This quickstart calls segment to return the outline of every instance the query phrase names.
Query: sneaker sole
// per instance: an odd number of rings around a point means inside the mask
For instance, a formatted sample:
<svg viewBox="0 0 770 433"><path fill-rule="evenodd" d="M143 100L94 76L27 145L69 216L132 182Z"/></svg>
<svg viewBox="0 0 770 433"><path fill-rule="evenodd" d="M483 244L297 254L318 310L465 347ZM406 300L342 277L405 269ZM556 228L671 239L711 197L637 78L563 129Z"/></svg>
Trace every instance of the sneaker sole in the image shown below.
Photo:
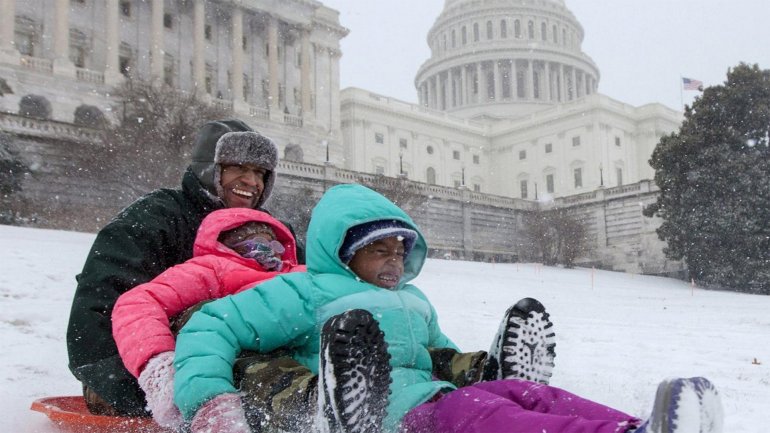
<svg viewBox="0 0 770 433"><path fill-rule="evenodd" d="M532 298L524 298L507 310L497 335L497 339L489 355L499 363L498 374L498 379L523 379L548 385L554 367L555 349L555 335L550 317L541 303Z"/></svg>
<svg viewBox="0 0 770 433"><path fill-rule="evenodd" d="M336 433L377 433L381 431L388 401L390 378L389 356L383 334L376 321L367 310L352 310L328 320L323 329L319 377L319 405L324 417L321 430Z"/></svg>

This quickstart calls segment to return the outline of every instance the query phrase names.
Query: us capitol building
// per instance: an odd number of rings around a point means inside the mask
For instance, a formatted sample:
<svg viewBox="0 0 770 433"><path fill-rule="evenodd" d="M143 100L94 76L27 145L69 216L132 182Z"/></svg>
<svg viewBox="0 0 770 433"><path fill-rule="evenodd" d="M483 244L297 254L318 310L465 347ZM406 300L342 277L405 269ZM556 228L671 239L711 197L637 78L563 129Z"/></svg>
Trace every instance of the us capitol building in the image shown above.
<svg viewBox="0 0 770 433"><path fill-rule="evenodd" d="M603 205L603 222L592 225L600 246L611 246L612 233L606 212L611 194L651 192L654 172L647 163L660 137L678 129L683 115L658 103L635 107L598 93L600 69L582 49L584 30L563 0L447 0L426 38L432 53L415 74L416 105L358 88L339 89L340 40L350 33L339 21L339 13L315 0L0 0L0 84L9 90L0 94L0 128L21 135L20 107L29 94L50 103L49 121L59 125L78 125L78 107L95 107L113 121L120 117L109 91L129 77L143 78L204 96L211 103L221 105L277 142L287 171L319 165L325 180L361 173L401 177L434 187L437 196L461 190L467 200L526 211L543 202L583 203L587 216ZM446 228L425 229L446 251L481 250L466 240L454 245L437 234ZM632 244L650 238L647 223L633 223ZM633 198L624 212L639 213L639 200ZM465 221L459 230L472 233L473 221Z"/></svg>

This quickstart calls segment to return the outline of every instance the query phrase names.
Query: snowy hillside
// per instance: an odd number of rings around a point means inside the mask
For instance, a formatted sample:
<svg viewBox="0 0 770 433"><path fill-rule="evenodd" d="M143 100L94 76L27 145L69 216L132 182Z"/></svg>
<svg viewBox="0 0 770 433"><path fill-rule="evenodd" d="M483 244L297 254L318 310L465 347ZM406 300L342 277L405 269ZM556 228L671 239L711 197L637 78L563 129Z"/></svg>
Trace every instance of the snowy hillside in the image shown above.
<svg viewBox="0 0 770 433"><path fill-rule="evenodd" d="M524 295L542 300L551 313L557 332L557 359L552 384L641 417L647 417L658 381L664 377L706 375L721 391L726 414L725 433L755 433L766 430L766 411L770 404L770 297L701 290L681 281L584 269L566 270L531 264L484 264L430 259L417 283L429 295L437 308L444 331L466 350L487 349L504 309ZM48 395L78 394L81 388L66 368L65 330L75 281L94 236L87 234L0 226L0 334L3 349L0 353L0 432L33 433L56 431L43 415L28 410L33 399Z"/></svg>

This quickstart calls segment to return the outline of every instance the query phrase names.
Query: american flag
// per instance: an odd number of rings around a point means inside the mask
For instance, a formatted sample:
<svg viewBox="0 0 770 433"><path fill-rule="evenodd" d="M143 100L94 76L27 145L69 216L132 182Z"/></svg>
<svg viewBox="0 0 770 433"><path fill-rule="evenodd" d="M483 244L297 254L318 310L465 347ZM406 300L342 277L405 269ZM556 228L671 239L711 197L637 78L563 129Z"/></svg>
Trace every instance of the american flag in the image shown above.
<svg viewBox="0 0 770 433"><path fill-rule="evenodd" d="M683 89L686 90L697 90L702 91L703 89L703 82L701 81L689 78L683 78L685 77L682 78L683 84Z"/></svg>

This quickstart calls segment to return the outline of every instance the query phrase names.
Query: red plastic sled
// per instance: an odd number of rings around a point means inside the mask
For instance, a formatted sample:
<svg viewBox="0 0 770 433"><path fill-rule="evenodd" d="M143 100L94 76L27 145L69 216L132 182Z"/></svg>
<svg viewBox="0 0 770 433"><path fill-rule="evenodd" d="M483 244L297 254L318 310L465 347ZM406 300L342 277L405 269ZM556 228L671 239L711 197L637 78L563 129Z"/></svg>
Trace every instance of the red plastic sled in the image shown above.
<svg viewBox="0 0 770 433"><path fill-rule="evenodd" d="M89 412L82 396L63 396L59 397L49 397L38 399L32 403L31 409L43 413L54 423L58 426L61 431L76 433L168 433L172 431L161 427L149 418L106 416L94 415Z"/></svg>

